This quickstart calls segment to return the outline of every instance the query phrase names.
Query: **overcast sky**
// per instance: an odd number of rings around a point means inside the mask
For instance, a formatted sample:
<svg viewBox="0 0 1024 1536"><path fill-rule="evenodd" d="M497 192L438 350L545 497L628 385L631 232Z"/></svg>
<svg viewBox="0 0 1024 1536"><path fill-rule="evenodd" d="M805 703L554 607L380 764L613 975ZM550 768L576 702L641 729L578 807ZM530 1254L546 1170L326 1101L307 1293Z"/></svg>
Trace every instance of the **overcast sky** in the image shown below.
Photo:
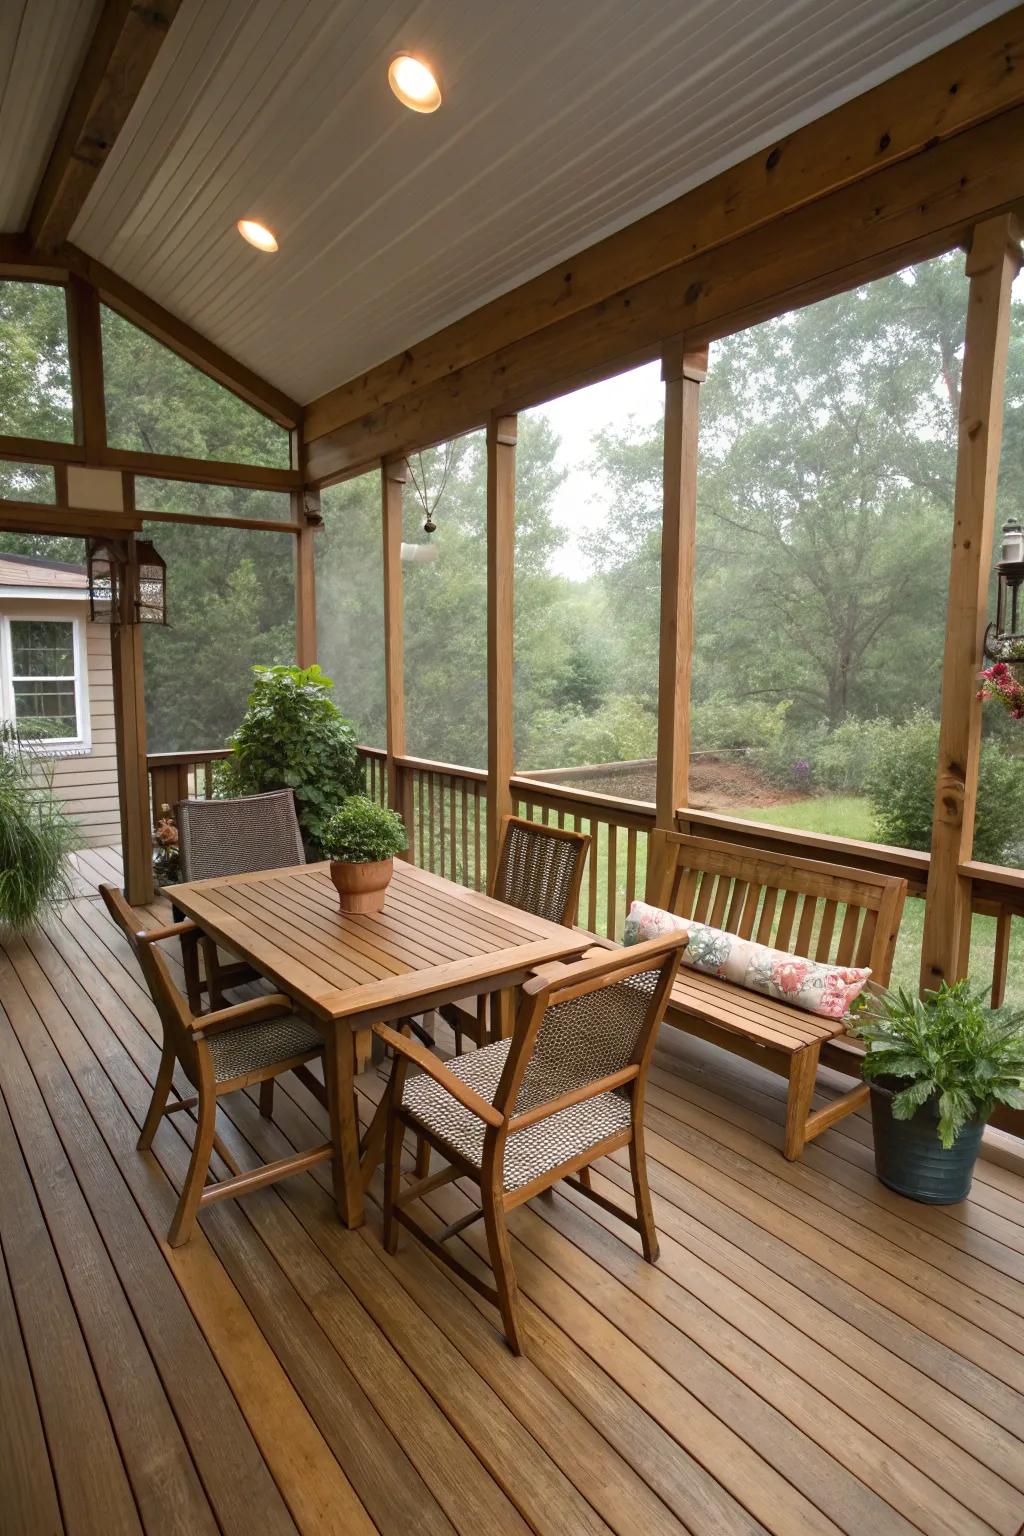
<svg viewBox="0 0 1024 1536"><path fill-rule="evenodd" d="M562 442L556 464L569 472L555 499L555 520L565 531L565 543L550 563L558 573L580 580L590 571L578 545L580 534L600 524L611 509L605 487L586 471L593 434L607 426L621 427L631 415L645 427L659 420L663 409L663 392L659 364L655 362L534 409L550 422Z"/></svg>

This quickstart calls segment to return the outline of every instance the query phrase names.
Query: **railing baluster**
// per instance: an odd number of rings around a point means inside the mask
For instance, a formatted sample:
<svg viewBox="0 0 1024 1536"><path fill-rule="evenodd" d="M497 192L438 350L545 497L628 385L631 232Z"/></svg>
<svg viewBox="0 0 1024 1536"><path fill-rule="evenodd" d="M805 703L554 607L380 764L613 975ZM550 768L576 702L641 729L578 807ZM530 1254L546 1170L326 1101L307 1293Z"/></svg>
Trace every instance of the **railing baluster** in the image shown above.
<svg viewBox="0 0 1024 1536"><path fill-rule="evenodd" d="M1012 914L1006 907L1002 907L997 914L990 1004L993 1008L1000 1007L1005 999L1011 935Z"/></svg>
<svg viewBox="0 0 1024 1536"><path fill-rule="evenodd" d="M589 863L588 910L587 928L593 932L597 932L597 903L599 844L600 824L592 817L589 823L589 829L592 840L588 856Z"/></svg>
<svg viewBox="0 0 1024 1536"><path fill-rule="evenodd" d="M450 856L451 878L458 881L459 877L457 850L458 824L457 811L457 788L455 779L449 775L448 782L448 788L450 823Z"/></svg>
<svg viewBox="0 0 1024 1536"><path fill-rule="evenodd" d="M614 823L609 822L607 829L607 854L605 863L607 883L606 900L606 936L614 939L617 935L617 835L618 829Z"/></svg>

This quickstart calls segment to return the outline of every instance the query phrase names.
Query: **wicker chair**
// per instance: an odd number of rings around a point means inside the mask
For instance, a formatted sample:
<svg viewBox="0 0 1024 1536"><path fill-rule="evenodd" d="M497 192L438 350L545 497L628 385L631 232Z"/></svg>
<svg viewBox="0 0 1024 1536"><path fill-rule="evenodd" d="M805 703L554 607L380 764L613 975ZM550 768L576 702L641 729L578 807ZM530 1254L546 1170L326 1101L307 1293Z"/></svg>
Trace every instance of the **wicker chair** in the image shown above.
<svg viewBox="0 0 1024 1536"><path fill-rule="evenodd" d="M306 861L292 790L283 790L257 795L220 800L183 800L175 808L178 829L181 875L185 882L273 868L293 867ZM222 1006L225 990L257 978L257 973L243 962L222 963L216 946L210 939L189 932L182 938L182 953L189 1005L194 1015L201 1011L203 993L207 991L211 1006ZM203 950L205 979L200 975L198 948Z"/></svg>
<svg viewBox="0 0 1024 1536"><path fill-rule="evenodd" d="M491 896L527 912L567 926L574 921L586 857L592 839L587 835L507 815L502 821L497 866L488 891ZM461 1054L463 1034L468 1034L479 1048L489 1037L487 997L479 997L471 1014L463 1003L447 1004L439 1010L455 1034L456 1053Z"/></svg>
<svg viewBox="0 0 1024 1536"><path fill-rule="evenodd" d="M323 1054L324 1042L317 1030L295 1015L290 999L278 992L195 1017L172 980L168 964L157 944L196 927L190 921L145 931L119 889L103 884L99 890L109 912L130 941L164 1027L162 1056L149 1108L137 1144L140 1150L149 1150L162 1117L196 1107L196 1133L188 1172L169 1231L168 1242L173 1248L189 1240L199 1209L215 1201L244 1194L334 1157L331 1141L255 1169L242 1171L215 1132L216 1103L220 1096L259 1082L261 1115L272 1116L274 1078L292 1069L321 1100L325 1090L306 1065ZM197 1094L168 1103L176 1062ZM233 1176L205 1186L212 1151L216 1149Z"/></svg>
<svg viewBox="0 0 1024 1536"><path fill-rule="evenodd" d="M520 1354L522 1342L515 1277L506 1227L506 1212L563 1179L638 1230L645 1258L654 1263L659 1251L647 1181L643 1134L644 1093L651 1050L675 979L685 934L678 931L624 951L590 950L580 962L547 966L525 986L514 1035L444 1064L419 1043L383 1024L374 1028L395 1055L389 1087L382 1242L389 1253L397 1249L397 1223L405 1225L459 1275L498 1306L510 1348ZM442 1184L465 1177L477 1183L482 1205L438 1231L428 1231L408 1214L408 1206ZM628 1147L636 1206L636 1217L590 1188L589 1164L620 1147ZM496 1285L489 1287L455 1258L444 1242L482 1216ZM404 1129L439 1152L450 1166L400 1192ZM408 1065L422 1066L422 1073L407 1082Z"/></svg>

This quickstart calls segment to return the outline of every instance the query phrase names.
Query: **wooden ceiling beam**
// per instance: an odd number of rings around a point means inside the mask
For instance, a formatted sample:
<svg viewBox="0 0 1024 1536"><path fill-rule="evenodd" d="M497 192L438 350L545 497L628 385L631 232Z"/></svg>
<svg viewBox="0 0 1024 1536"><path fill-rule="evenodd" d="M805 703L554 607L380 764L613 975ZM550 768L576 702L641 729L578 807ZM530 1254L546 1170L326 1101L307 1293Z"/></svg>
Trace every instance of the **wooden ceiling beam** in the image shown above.
<svg viewBox="0 0 1024 1536"><path fill-rule="evenodd" d="M74 271L95 287L104 303L140 327L180 356L287 429L297 427L303 419L303 408L282 391L262 378L185 322L107 267L73 245L66 245L61 252Z"/></svg>
<svg viewBox="0 0 1024 1536"><path fill-rule="evenodd" d="M305 406L305 437L310 441L462 369L532 333L607 301L622 290L676 266L836 190L897 163L1000 112L1024 103L1024 5L688 192L688 193Z"/></svg>
<svg viewBox="0 0 1024 1536"><path fill-rule="evenodd" d="M98 536L106 534L120 534L142 530L142 518L130 513L61 507L48 507L36 504L0 500L0 530L7 532L32 533L59 536Z"/></svg>
<svg viewBox="0 0 1024 1536"><path fill-rule="evenodd" d="M405 453L483 425L490 410L518 411L655 355L666 338L682 334L693 344L711 341L772 316L871 280L966 241L978 220L1024 200L1024 106L1019 106L745 233L561 319L307 443L308 476L316 483L379 457Z"/></svg>
<svg viewBox="0 0 1024 1536"><path fill-rule="evenodd" d="M43 253L53 252L65 242L135 102L182 0L161 0L157 3L136 3L132 0L106 0L85 54L84 60L30 213L28 228L33 245Z"/></svg>

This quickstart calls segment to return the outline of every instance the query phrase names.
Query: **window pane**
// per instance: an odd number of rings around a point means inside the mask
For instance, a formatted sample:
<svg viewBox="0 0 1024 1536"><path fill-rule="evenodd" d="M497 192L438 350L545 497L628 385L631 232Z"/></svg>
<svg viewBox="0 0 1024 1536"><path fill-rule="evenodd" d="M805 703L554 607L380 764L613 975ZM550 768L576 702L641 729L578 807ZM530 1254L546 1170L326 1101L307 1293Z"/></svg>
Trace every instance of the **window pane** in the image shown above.
<svg viewBox="0 0 1024 1536"><path fill-rule="evenodd" d="M0 497L7 500L31 502L52 505L55 501L55 480L53 466L4 461L0 461Z"/></svg>
<svg viewBox="0 0 1024 1536"><path fill-rule="evenodd" d="M318 647L321 665L334 682L334 701L344 715L353 721L359 743L383 748L386 743L386 718L384 652L383 575L380 474L375 471L324 490L321 501L326 526L315 538Z"/></svg>
<svg viewBox="0 0 1024 1536"><path fill-rule="evenodd" d="M254 664L293 664L295 657L294 589L294 536L280 532L157 523L145 525L145 537L151 539L167 565L169 628L143 626L148 748L153 753L222 747L243 716Z"/></svg>
<svg viewBox="0 0 1024 1536"><path fill-rule="evenodd" d="M168 511L204 517L227 517L252 518L288 522L292 520L289 492L214 485L137 476L135 480L135 502L138 511Z"/></svg>
<svg viewBox="0 0 1024 1536"><path fill-rule="evenodd" d="M73 442L74 433L65 290L60 285L0 280L0 433L59 442Z"/></svg>
<svg viewBox="0 0 1024 1536"><path fill-rule="evenodd" d="M74 737L77 733L74 684L52 683L14 682L15 715L20 733L28 737Z"/></svg>
<svg viewBox="0 0 1024 1536"><path fill-rule="evenodd" d="M690 797L694 806L793 828L921 849L930 847L955 471L961 359L967 294L963 257L956 252L737 334L714 346L701 402Z"/></svg>
<svg viewBox="0 0 1024 1536"><path fill-rule="evenodd" d="M645 801L654 800L657 712L662 504L663 392L658 365L647 365L520 414L517 454L515 673L516 762L518 770L590 791Z"/></svg>
<svg viewBox="0 0 1024 1536"><path fill-rule="evenodd" d="M471 767L487 766L486 560L486 434L478 432L410 458L410 478L405 487L403 535L406 546L403 559L406 730L409 755ZM438 529L428 540L436 559L407 558L429 546L423 527L428 510Z"/></svg>
<svg viewBox="0 0 1024 1536"><path fill-rule="evenodd" d="M288 468L290 461L289 433L115 312L102 305L101 318L108 439L112 447L231 462Z"/></svg>
<svg viewBox="0 0 1024 1536"><path fill-rule="evenodd" d="M73 626L70 622L13 620L10 625L13 669L14 678L61 678L74 676Z"/></svg>

